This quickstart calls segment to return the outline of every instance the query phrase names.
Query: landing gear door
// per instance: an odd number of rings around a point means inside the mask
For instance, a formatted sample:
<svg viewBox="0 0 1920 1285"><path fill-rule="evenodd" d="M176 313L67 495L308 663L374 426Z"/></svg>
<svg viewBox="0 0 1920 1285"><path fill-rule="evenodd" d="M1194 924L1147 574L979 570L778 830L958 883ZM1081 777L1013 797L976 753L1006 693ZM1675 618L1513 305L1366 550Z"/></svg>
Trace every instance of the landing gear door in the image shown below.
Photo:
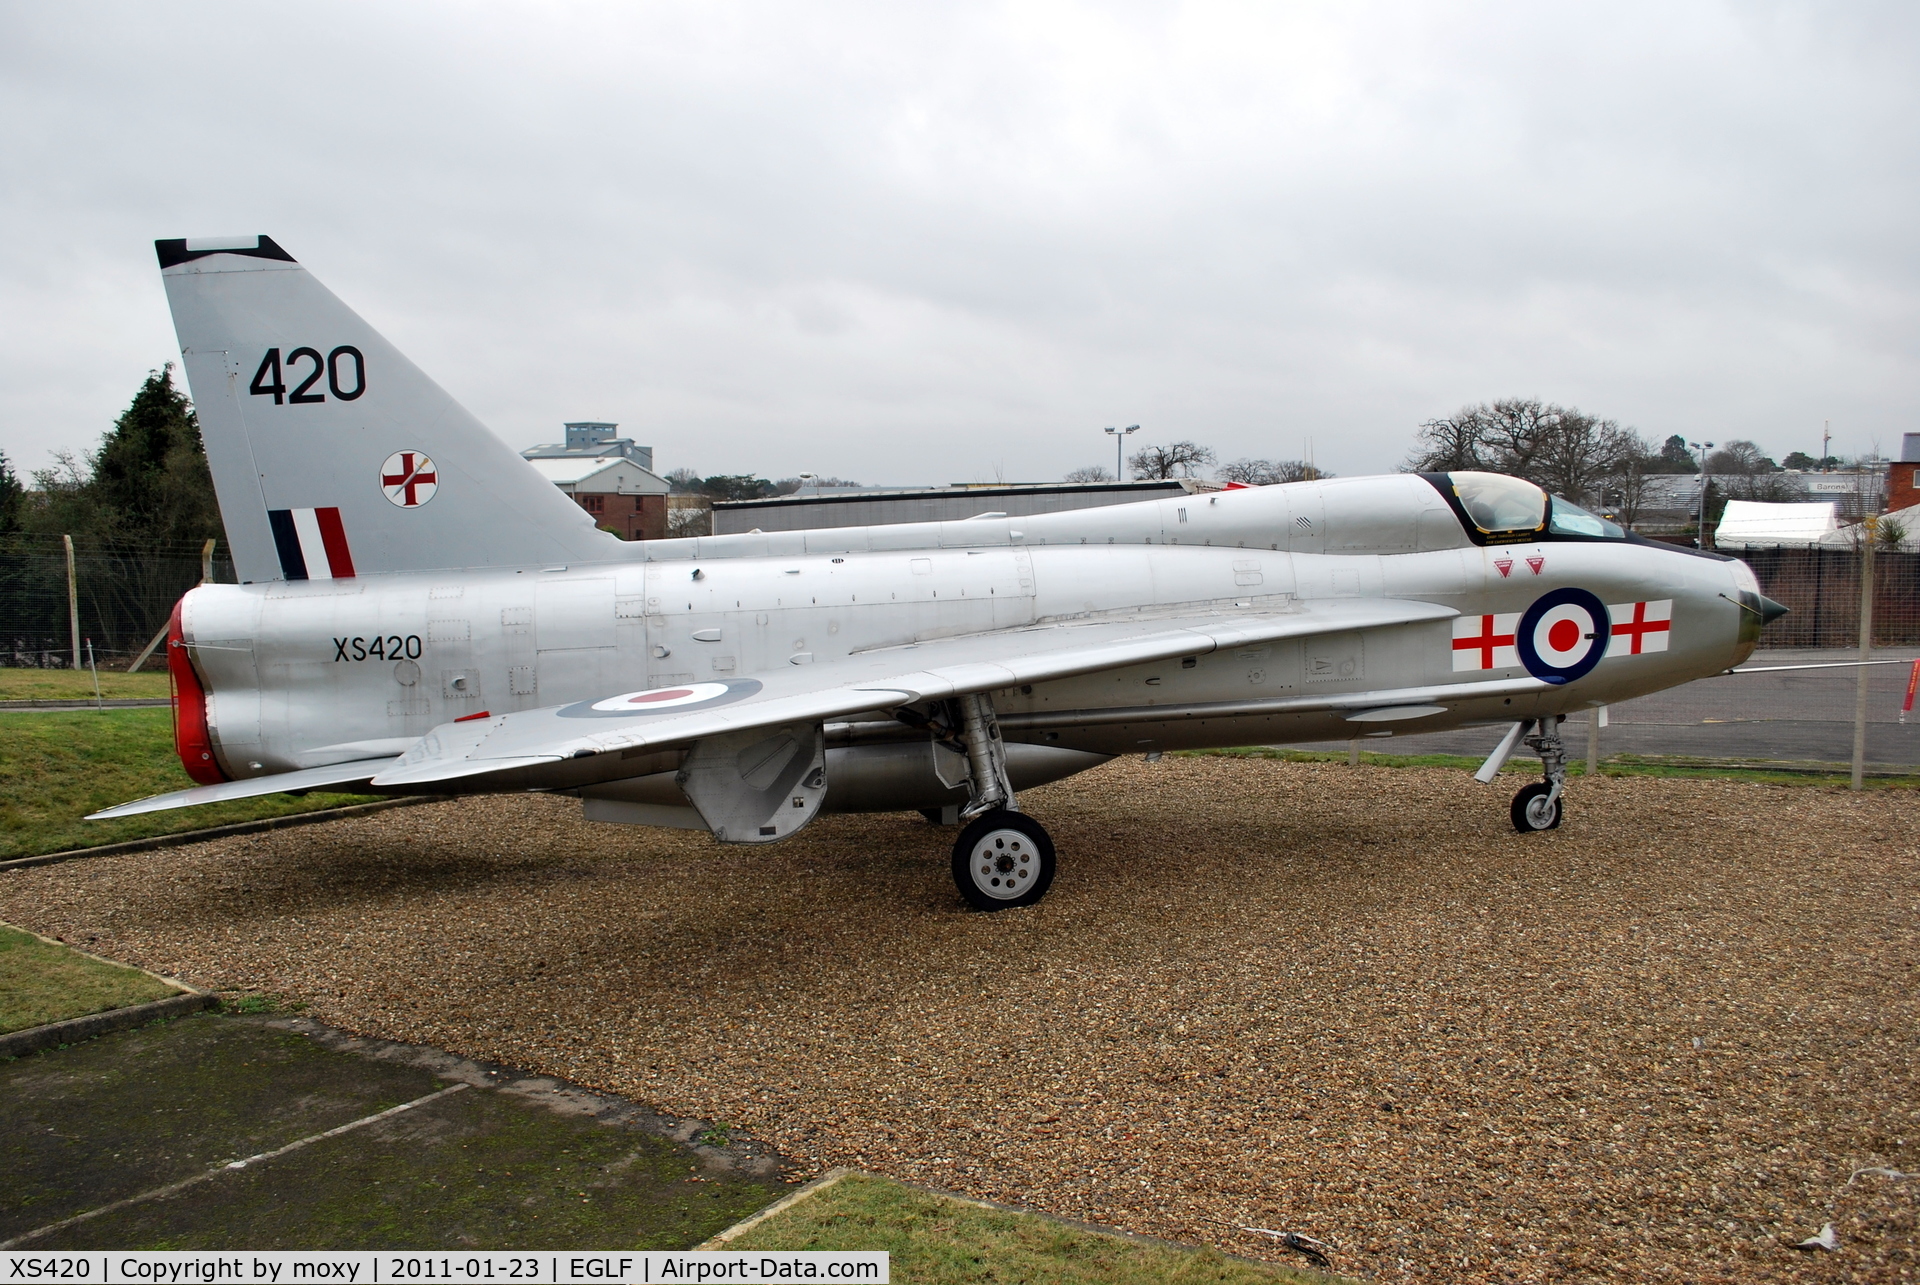
<svg viewBox="0 0 1920 1285"><path fill-rule="evenodd" d="M676 781L718 840L731 843L767 843L791 836L815 818L826 795L826 759L823 726L813 724L745 730L706 738L696 742L677 775Z"/></svg>

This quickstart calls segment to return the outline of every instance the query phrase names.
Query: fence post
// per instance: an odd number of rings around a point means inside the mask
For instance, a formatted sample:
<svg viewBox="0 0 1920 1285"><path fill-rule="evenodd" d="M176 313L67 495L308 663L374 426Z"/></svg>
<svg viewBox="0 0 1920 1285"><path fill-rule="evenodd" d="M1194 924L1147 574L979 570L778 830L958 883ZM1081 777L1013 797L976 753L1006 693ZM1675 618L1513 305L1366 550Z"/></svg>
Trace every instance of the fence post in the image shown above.
<svg viewBox="0 0 1920 1285"><path fill-rule="evenodd" d="M1822 612L1824 593L1824 570L1825 550L1816 545L1813 550L1815 573L1814 600L1814 609L1812 631L1812 647L1821 647L1822 629Z"/></svg>
<svg viewBox="0 0 1920 1285"><path fill-rule="evenodd" d="M207 584L212 582L212 564L213 554L216 542L214 538L207 538L203 545L201 560L202 573L201 584Z"/></svg>
<svg viewBox="0 0 1920 1285"><path fill-rule="evenodd" d="M1864 534L1860 564L1861 585L1860 630L1860 658L1863 663L1871 660L1874 583L1874 548L1877 538L1877 517L1869 514L1863 522ZM1870 665L1862 663L1857 670L1856 704L1850 789L1861 790L1864 786L1864 774Z"/></svg>
<svg viewBox="0 0 1920 1285"><path fill-rule="evenodd" d="M82 668L80 650L81 646L78 619L75 556L72 536L63 534L67 579L72 667L76 671Z"/></svg>

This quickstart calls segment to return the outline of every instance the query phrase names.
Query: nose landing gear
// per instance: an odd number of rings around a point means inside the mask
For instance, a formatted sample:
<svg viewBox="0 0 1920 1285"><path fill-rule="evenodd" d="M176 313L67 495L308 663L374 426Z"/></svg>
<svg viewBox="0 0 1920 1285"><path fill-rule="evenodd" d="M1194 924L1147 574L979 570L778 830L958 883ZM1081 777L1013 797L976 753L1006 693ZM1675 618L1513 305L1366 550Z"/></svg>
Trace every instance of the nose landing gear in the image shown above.
<svg viewBox="0 0 1920 1285"><path fill-rule="evenodd" d="M1526 786L1515 795L1509 811L1513 825L1522 834L1558 828L1563 817L1562 795L1566 778L1566 752L1558 730L1563 717L1550 715L1539 720L1539 732L1523 739L1540 756L1546 780Z"/></svg>

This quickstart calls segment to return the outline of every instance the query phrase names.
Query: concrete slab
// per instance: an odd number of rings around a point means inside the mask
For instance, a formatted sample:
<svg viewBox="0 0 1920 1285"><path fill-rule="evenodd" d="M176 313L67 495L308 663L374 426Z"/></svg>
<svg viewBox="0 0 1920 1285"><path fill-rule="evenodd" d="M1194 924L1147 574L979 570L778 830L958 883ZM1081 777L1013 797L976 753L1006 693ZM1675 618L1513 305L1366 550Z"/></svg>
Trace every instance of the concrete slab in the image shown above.
<svg viewBox="0 0 1920 1285"><path fill-rule="evenodd" d="M0 1243L27 1237L17 1248L673 1248L693 1245L781 1193L777 1159L757 1148L690 1145L700 1122L665 1121L642 1108L554 1081L383 1041L362 1041L308 1022L202 1014L0 1064L0 1167L10 1178L0 1193ZM278 1157L229 1171L225 1164L345 1125L457 1083L475 1086ZM53 1223L212 1171L213 1178L46 1234L29 1235Z"/></svg>

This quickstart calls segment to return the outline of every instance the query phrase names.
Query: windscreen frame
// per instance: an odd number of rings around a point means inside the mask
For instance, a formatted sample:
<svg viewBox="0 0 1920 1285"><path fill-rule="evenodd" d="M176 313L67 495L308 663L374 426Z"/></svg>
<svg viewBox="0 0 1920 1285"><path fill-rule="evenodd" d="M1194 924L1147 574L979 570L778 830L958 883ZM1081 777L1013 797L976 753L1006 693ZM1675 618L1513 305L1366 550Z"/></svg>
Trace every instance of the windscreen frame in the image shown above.
<svg viewBox="0 0 1920 1285"><path fill-rule="evenodd" d="M1534 528L1488 532L1478 526L1466 509L1453 480L1453 472L1487 472L1491 470L1457 470L1453 471L1424 471L1417 473L1439 492L1472 543L1482 548L1542 542L1631 543L1652 543L1614 522L1623 531L1621 536L1552 532L1553 504L1559 497L1542 487L1538 488L1544 498L1540 525Z"/></svg>

